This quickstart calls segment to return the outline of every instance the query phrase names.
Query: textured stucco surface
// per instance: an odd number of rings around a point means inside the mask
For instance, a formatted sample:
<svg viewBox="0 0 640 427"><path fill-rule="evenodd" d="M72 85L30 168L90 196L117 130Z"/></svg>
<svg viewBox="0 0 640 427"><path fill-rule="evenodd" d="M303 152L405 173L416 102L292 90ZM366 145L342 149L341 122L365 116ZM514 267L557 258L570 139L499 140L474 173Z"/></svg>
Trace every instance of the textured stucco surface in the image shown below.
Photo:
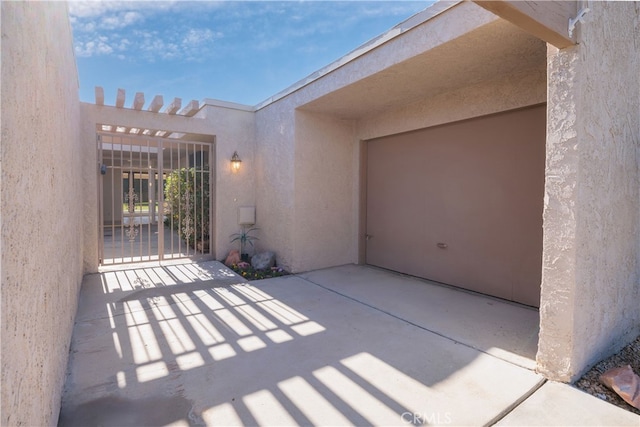
<svg viewBox="0 0 640 427"><path fill-rule="evenodd" d="M350 54L344 59L256 107L256 112L223 104L206 106L193 118L81 104L84 169L84 272L97 271L97 228L95 125L101 123L213 135L216 141L215 256L221 260L232 247L228 236L237 230L237 206L257 206L258 250L276 250L279 265L296 272L361 261L363 224L361 172L366 158L361 141L547 102L548 123L540 348L538 355L539 370L550 378L567 382L602 357L610 354L640 332L639 296L640 266L639 114L638 3L588 3L592 10L578 26L580 45L547 54L546 44L470 2L463 2L379 44ZM230 173L229 158L236 149L244 162L239 174Z"/></svg>
<svg viewBox="0 0 640 427"><path fill-rule="evenodd" d="M295 151L293 145L295 129L295 110L290 98L286 98L265 108L256 113L256 171L255 185L256 189L256 226L260 228L260 241L256 243L257 248L276 251L276 261L279 265L291 270L294 257L292 237L293 212L294 168Z"/></svg>
<svg viewBox="0 0 640 427"><path fill-rule="evenodd" d="M442 14L296 90L279 100L260 108L256 114L257 195L258 225L261 229L259 247L278 251L278 262L296 272L358 262L361 226L360 199L363 191L359 180L361 164L360 141L368 139L545 102L546 98L545 45L471 3L462 3ZM487 61L487 54L499 57L502 61Z"/></svg>
<svg viewBox="0 0 640 427"><path fill-rule="evenodd" d="M354 213L358 211L354 190L357 186L356 163L358 142L354 137L354 126L353 121L300 111L296 115L296 138L295 181L294 198L295 202L294 237L295 260L293 266L294 271L311 270L333 265L357 262L357 248L356 217Z"/></svg>
<svg viewBox="0 0 640 427"><path fill-rule="evenodd" d="M85 251L84 264L85 272L98 272L98 199L97 192L99 175L96 146L96 125L101 124L114 124L140 128L159 129L210 136L215 138L214 149L215 166L214 205L213 256L218 259L223 259L232 247L229 236L240 229L237 223L237 207L255 205L255 189L254 185L255 163L255 117L253 112L239 109L206 105L193 117L151 112L81 103L83 121L82 138L85 155L84 172L86 182L84 197L87 214L84 218L85 237L84 242ZM242 160L241 170L232 173L230 161L233 151L237 151Z"/></svg>
<svg viewBox="0 0 640 427"><path fill-rule="evenodd" d="M546 102L546 71L544 58L538 66L509 75L485 81L469 86L464 86L443 94L418 100L401 107L363 118L357 122L357 138L364 140L420 129L529 106Z"/></svg>
<svg viewBox="0 0 640 427"><path fill-rule="evenodd" d="M82 224L83 218L81 153L79 143L79 114L78 83L70 29L67 17L66 4L54 2L1 2L2 52L1 82L2 86L1 193L2 230L1 275L2 317L1 426L42 426L56 424L82 273Z"/></svg>
<svg viewBox="0 0 640 427"><path fill-rule="evenodd" d="M549 83L546 188L544 218L544 241L540 339L537 359L539 371L554 380L573 381L594 363L618 350L640 333L640 192L639 158L640 142L640 81L637 76L640 65L640 2L589 2L590 11L580 27L579 44L563 50L549 49L548 62Z"/></svg>

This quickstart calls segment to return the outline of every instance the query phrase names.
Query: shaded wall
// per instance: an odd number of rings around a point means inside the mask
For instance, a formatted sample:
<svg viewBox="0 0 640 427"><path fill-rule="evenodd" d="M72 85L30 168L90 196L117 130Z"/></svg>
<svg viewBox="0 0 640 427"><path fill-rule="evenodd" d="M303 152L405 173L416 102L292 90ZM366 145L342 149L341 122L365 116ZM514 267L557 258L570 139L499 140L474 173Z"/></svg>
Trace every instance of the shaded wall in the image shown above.
<svg viewBox="0 0 640 427"><path fill-rule="evenodd" d="M590 11L579 26L578 45L560 50L550 47L548 53L548 109L546 185L544 216L543 282L540 312L541 328L537 361L539 371L551 379L563 381L575 380L594 363L614 353L640 333L640 178L639 174L640 130L640 2L589 2Z"/></svg>
<svg viewBox="0 0 640 427"><path fill-rule="evenodd" d="M452 103L450 94L416 100L401 107L357 117L340 113L345 92L352 93L350 86L385 69L462 35L478 26L495 21L496 17L472 4L463 3L450 18L418 26L367 51L356 51L317 73L323 77L314 76L295 85L291 92L259 106L256 115L256 197L258 225L261 229L259 246L263 249L276 250L280 264L296 272L358 262L362 222L360 215L361 186L360 179L361 156L360 140L419 128L545 101L543 68L515 77L504 87L502 81L480 87L469 96L465 87L456 92ZM314 110L314 101L328 95L336 101L334 106ZM450 25L449 19L456 21L458 25ZM363 100L367 93L357 93ZM475 13L464 14L468 8ZM514 95L513 87L521 91Z"/></svg>
<svg viewBox="0 0 640 427"><path fill-rule="evenodd" d="M293 270L304 271L357 262L357 235L356 230L358 206L354 194L354 189L357 185L357 155L358 143L354 136L354 122L320 114L298 111L296 117L295 169L293 239L294 257Z"/></svg>
<svg viewBox="0 0 640 427"><path fill-rule="evenodd" d="M359 254L360 228L364 221L360 214L362 185L360 181L361 156L360 141L546 102L546 76L543 62L539 67L459 89L432 97L427 97L381 113L350 120L326 114L315 113L296 108L309 98L316 87L312 85L256 112L256 189L257 225L260 229L259 248L278 252L278 263L296 272L358 262Z"/></svg>
<svg viewBox="0 0 640 427"><path fill-rule="evenodd" d="M79 114L78 81L66 4L55 2L1 2L2 50L1 89L2 93L1 186L1 232L2 318L1 425L54 426L57 421L78 294L82 276L82 239L83 203L81 197L83 185L79 137Z"/></svg>
<svg viewBox="0 0 640 427"><path fill-rule="evenodd" d="M539 306L542 245L542 214L544 179L546 120L546 105L532 107L371 140L367 143L367 233L374 237L367 242L366 260L370 264L534 306ZM441 250L439 241L446 243L446 250Z"/></svg>

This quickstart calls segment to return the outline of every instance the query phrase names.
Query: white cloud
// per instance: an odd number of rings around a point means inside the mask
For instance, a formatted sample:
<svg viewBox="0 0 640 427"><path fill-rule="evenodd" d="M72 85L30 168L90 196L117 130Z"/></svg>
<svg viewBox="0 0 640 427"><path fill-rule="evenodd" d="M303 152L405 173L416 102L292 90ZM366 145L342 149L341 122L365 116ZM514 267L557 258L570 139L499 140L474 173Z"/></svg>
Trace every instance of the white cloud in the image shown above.
<svg viewBox="0 0 640 427"><path fill-rule="evenodd" d="M159 60L186 60L192 58L194 52L200 50L198 46L213 38L213 32L210 30L189 29L184 31L185 35L181 36L178 34L162 34L157 31L137 30L133 33L134 37L133 41L127 45L130 51L139 51L141 56L145 59L152 62Z"/></svg>
<svg viewBox="0 0 640 427"><path fill-rule="evenodd" d="M152 10L164 10L172 8L179 2L173 1L138 0L134 1L111 1L92 0L88 1L69 1L69 13L72 19L83 18L94 18L99 17L107 13L119 13L131 11Z"/></svg>
<svg viewBox="0 0 640 427"><path fill-rule="evenodd" d="M133 58L153 62L157 60L175 60L198 61L209 56L212 51L213 41L223 37L223 33L202 25L193 27L193 21L185 17L185 12L193 16L205 15L204 11L220 7L220 3L204 2L172 2L138 1L134 2L116 1L82 1L69 4L71 21L74 33L76 55L80 57L102 56L110 55L119 59ZM177 19L172 21L171 17L176 15ZM171 9L176 13L167 13Z"/></svg>
<svg viewBox="0 0 640 427"><path fill-rule="evenodd" d="M240 1L211 2L155 1L84 1L70 3L70 13L74 34L76 54L81 57L101 55L124 59L153 62L163 60L202 61L209 59L214 55L238 55L252 51L264 52L286 48L297 53L308 55L326 50L322 44L311 39L325 36L357 25L361 22L380 15L392 15L403 12L407 14L406 5L385 2L384 4L337 2L328 7L326 3L312 1L303 7L297 2L265 2L258 6ZM225 8L222 13L211 11Z"/></svg>
<svg viewBox="0 0 640 427"><path fill-rule="evenodd" d="M100 55L104 55L111 54L114 50L106 37L101 37L98 39L85 42L75 43L75 49L76 55L80 57L88 57Z"/></svg>
<svg viewBox="0 0 640 427"><path fill-rule="evenodd" d="M222 33L218 33L214 34L213 30L207 29L189 29L186 34L182 40L182 43L187 46L199 45L212 40L216 38L222 37Z"/></svg>
<svg viewBox="0 0 640 427"><path fill-rule="evenodd" d="M99 20L98 26L103 29L109 30L118 29L124 28L144 20L143 14L133 11L128 11L126 12L121 12L104 16Z"/></svg>

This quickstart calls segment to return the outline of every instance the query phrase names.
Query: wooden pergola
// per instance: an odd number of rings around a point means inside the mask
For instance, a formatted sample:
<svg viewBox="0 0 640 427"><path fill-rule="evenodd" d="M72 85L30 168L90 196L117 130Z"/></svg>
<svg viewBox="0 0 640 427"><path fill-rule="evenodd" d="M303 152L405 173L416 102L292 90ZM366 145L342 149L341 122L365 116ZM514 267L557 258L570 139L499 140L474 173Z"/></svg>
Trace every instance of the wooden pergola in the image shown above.
<svg viewBox="0 0 640 427"><path fill-rule="evenodd" d="M201 108L199 101L195 100L190 101L182 110L182 99L177 97L160 113L164 103L162 95L156 95L148 106L146 111L171 115L179 115L187 117L193 117ZM182 134L178 135L174 132L158 129L150 129L106 124L102 124L99 130L121 134L140 136L146 136L162 138L180 138ZM145 103L145 98L144 93L138 91L135 95L130 109L142 111ZM123 109L125 108L126 93L124 89L118 89L116 97L115 107ZM96 85L95 90L95 104L99 106L104 106L104 88Z"/></svg>

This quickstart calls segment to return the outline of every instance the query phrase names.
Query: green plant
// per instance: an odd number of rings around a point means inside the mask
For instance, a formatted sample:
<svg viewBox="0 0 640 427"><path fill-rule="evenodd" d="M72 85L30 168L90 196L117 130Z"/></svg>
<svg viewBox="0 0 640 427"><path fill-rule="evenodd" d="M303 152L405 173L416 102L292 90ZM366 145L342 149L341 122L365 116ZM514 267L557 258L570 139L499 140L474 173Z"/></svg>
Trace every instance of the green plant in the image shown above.
<svg viewBox="0 0 640 427"><path fill-rule="evenodd" d="M282 268L278 267L273 267L267 270L255 270L251 265L246 262L241 262L241 263L232 265L231 269L246 280L260 280L288 275L291 274Z"/></svg>
<svg viewBox="0 0 640 427"><path fill-rule="evenodd" d="M209 175L206 171L198 170L194 168L182 168L172 171L166 178L164 189L165 201L168 208L165 224L178 231L179 236L186 241L188 245L195 246L198 241L209 241Z"/></svg>
<svg viewBox="0 0 640 427"><path fill-rule="evenodd" d="M241 232L232 234L230 237L232 238L231 243L238 241L240 242L240 250L241 256L246 254L246 248L247 242L253 248L253 240L260 240L256 237L249 234L258 230L258 228L252 228L246 229L243 225Z"/></svg>

